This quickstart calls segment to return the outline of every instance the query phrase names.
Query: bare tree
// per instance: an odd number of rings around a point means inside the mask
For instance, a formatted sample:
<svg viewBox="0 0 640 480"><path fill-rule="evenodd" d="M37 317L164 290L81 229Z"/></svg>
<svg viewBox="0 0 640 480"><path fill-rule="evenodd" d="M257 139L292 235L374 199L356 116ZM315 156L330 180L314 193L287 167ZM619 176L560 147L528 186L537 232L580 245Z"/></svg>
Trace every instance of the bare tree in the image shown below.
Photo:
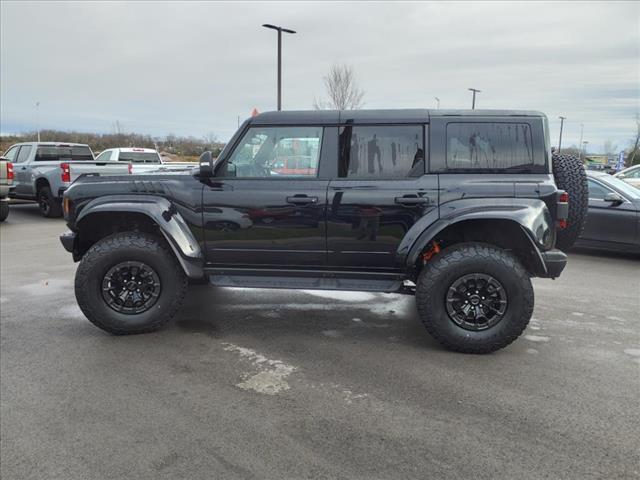
<svg viewBox="0 0 640 480"><path fill-rule="evenodd" d="M640 116L636 115L636 132L635 139L631 141L635 144L634 145L630 153L628 154L627 158L626 167L631 166L636 164L640 155L638 151L640 144Z"/></svg>
<svg viewBox="0 0 640 480"><path fill-rule="evenodd" d="M321 100L314 99L314 109L335 109L339 110L358 109L363 106L364 91L360 89L357 83L352 66L333 64L330 69L328 75L324 76L324 81L329 99L327 100L319 99Z"/></svg>

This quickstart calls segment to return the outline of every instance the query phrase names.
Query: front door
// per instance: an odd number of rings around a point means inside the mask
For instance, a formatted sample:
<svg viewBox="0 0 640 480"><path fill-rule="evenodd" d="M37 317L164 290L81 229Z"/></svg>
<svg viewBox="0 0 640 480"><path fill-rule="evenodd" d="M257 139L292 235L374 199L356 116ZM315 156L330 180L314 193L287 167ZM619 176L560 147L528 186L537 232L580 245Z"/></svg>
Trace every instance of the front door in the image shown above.
<svg viewBox="0 0 640 480"><path fill-rule="evenodd" d="M258 268L265 267L289 268L324 265L326 260L326 196L328 181L319 177L320 154L324 127L316 126L293 127L281 126L254 126L249 128L203 191L203 216L207 262L212 266L232 265L236 267Z"/></svg>
<svg viewBox="0 0 640 480"><path fill-rule="evenodd" d="M347 125L340 129L338 177L330 181L327 204L327 235L328 265L333 268L367 268L375 270L393 270L398 268L396 255L399 245L414 223L430 212L437 216L437 175L425 175L425 125Z"/></svg>
<svg viewBox="0 0 640 480"><path fill-rule="evenodd" d="M590 241L623 245L633 245L637 243L638 223L636 207L632 202L626 199L621 203L604 200L607 194L618 193L598 181L588 178L589 194L589 206L587 218L581 238Z"/></svg>

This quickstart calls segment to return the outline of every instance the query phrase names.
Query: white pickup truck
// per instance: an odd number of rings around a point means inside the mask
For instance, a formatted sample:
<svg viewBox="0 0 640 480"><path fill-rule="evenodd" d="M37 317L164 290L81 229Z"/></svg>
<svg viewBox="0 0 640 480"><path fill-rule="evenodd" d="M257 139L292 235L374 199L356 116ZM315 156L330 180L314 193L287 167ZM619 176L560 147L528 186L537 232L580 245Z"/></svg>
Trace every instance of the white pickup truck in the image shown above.
<svg viewBox="0 0 640 480"><path fill-rule="evenodd" d="M14 188L10 193L10 197L37 201L43 216L48 217L57 217L62 216L62 210L61 201L63 193L76 179L83 175L126 175L132 172L130 165L119 162L104 162L96 160L89 146L82 144L51 142L26 142L12 145L3 156L13 164L14 178Z"/></svg>
<svg viewBox="0 0 640 480"><path fill-rule="evenodd" d="M133 148L112 148L102 151L97 158L98 161L112 161L125 162L131 164L133 174L173 173L178 173L185 172L198 165L197 163L175 162L165 162L156 150L147 148Z"/></svg>

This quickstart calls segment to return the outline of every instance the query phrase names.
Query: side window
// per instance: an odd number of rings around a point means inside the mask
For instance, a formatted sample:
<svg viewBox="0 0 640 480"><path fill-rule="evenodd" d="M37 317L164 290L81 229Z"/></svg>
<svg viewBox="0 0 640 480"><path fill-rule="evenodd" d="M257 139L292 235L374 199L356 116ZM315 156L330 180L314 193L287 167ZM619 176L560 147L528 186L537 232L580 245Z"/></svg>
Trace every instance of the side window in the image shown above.
<svg viewBox="0 0 640 480"><path fill-rule="evenodd" d="M636 169L629 172L626 176L628 178L640 178L640 168L636 168Z"/></svg>
<svg viewBox="0 0 640 480"><path fill-rule="evenodd" d="M23 145L20 149L20 150L16 158L15 163L22 163L26 161L29 157L32 150L32 146L30 145Z"/></svg>
<svg viewBox="0 0 640 480"><path fill-rule="evenodd" d="M101 162L106 162L110 160L111 155L112 151L104 151L96 157L96 161Z"/></svg>
<svg viewBox="0 0 640 480"><path fill-rule="evenodd" d="M448 171L496 171L514 173L526 172L531 173L545 173L545 158L534 159L531 129L527 123L448 123L446 129L446 165Z"/></svg>
<svg viewBox="0 0 640 480"><path fill-rule="evenodd" d="M5 157L8 160L15 163L15 158L17 154L20 147L19 146L15 146L6 151L4 155L1 156Z"/></svg>
<svg viewBox="0 0 640 480"><path fill-rule="evenodd" d="M338 173L340 178L361 179L379 179L402 178L419 176L425 173L424 134L422 125L402 125L360 126L344 126L340 130L340 153Z"/></svg>
<svg viewBox="0 0 640 480"><path fill-rule="evenodd" d="M589 198L591 199L604 200L606 194L613 192L600 184L588 178L588 182Z"/></svg>
<svg viewBox="0 0 640 480"><path fill-rule="evenodd" d="M322 140L323 127L254 127L250 128L236 147L220 175L242 178L313 177L317 177L320 147Z"/></svg>

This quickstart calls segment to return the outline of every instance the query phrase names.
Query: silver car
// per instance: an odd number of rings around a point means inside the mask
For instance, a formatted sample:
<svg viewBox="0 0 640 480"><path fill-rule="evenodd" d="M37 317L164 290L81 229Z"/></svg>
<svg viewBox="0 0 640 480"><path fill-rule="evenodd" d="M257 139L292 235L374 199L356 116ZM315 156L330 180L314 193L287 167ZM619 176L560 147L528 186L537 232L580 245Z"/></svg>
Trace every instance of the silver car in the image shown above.
<svg viewBox="0 0 640 480"><path fill-rule="evenodd" d="M636 187L636 188L640 188L640 164L626 168L615 174L614 176Z"/></svg>

